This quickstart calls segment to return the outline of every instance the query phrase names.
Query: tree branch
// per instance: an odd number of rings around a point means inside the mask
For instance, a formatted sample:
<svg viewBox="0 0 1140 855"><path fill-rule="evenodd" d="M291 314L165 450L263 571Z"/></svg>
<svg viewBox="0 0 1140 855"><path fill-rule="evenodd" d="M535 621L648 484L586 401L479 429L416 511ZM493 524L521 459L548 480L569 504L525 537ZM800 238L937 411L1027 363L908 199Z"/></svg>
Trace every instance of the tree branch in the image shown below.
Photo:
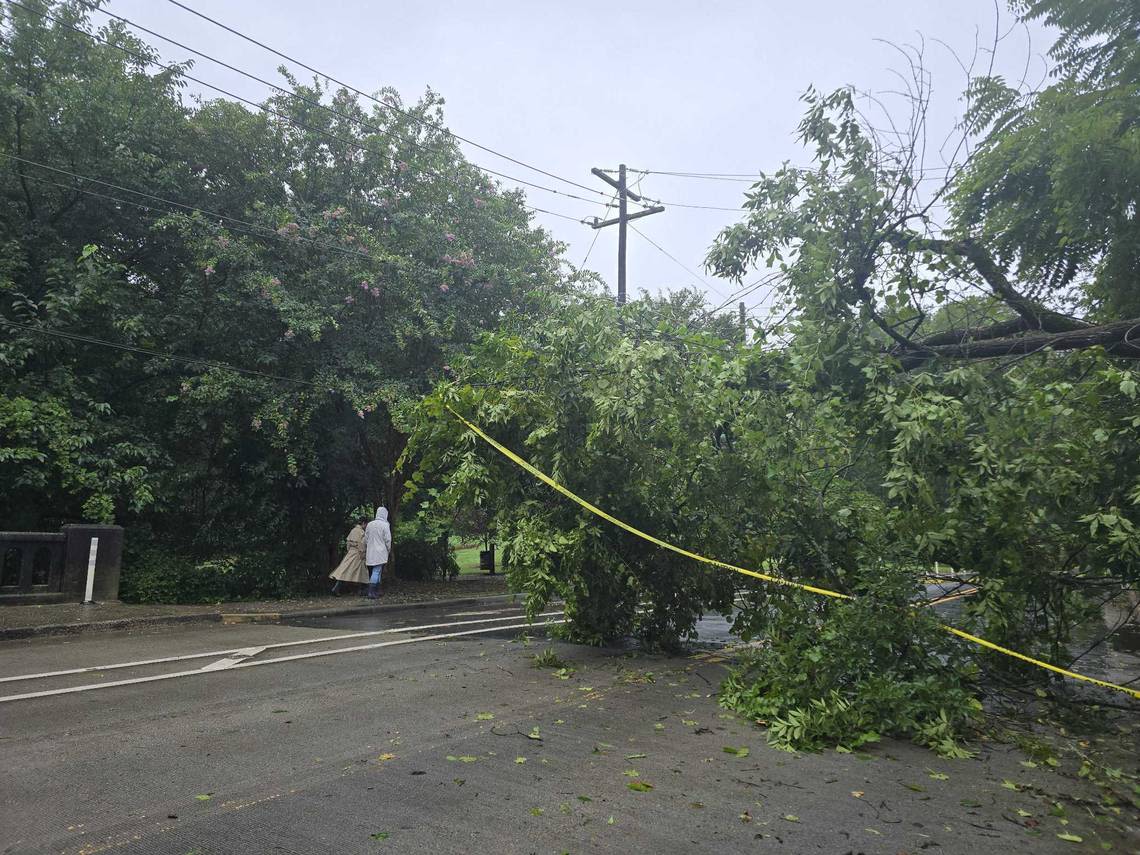
<svg viewBox="0 0 1140 855"><path fill-rule="evenodd" d="M972 238L955 241L901 234L893 234L886 239L896 248L904 250L926 250L942 255L954 255L968 260L997 296L1020 316L1026 324L1026 329L1059 331L1087 329L1092 325L1055 312L1023 296L1013 287L1005 273L985 249Z"/></svg>
<svg viewBox="0 0 1140 855"><path fill-rule="evenodd" d="M1022 354L1030 354L1048 349L1055 351L1077 350L1100 346L1110 355L1132 359L1140 359L1140 317L1097 326L1087 326L1077 330L1019 336L932 346L925 352L911 352L901 358L904 368L911 369L919 366L933 358L962 359L982 359Z"/></svg>

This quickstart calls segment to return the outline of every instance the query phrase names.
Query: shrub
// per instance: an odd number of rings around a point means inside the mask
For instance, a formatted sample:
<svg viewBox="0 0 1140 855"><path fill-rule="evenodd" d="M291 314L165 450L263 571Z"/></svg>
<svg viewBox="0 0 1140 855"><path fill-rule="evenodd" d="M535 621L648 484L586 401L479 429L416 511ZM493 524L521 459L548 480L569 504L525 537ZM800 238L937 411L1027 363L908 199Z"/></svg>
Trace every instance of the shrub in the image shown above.
<svg viewBox="0 0 1140 855"><path fill-rule="evenodd" d="M157 548L147 548L126 556L120 586L120 595L123 601L141 603L195 603L252 598L273 598L289 595L294 590L284 561L268 553L253 553L202 560L195 560L171 551Z"/></svg>
<svg viewBox="0 0 1140 855"><path fill-rule="evenodd" d="M444 524L420 517L415 517L409 520L402 520L397 523L393 534L395 558L394 571L398 578L410 580L428 580L436 578L455 578L459 573L459 567L451 550L449 540L449 529Z"/></svg>

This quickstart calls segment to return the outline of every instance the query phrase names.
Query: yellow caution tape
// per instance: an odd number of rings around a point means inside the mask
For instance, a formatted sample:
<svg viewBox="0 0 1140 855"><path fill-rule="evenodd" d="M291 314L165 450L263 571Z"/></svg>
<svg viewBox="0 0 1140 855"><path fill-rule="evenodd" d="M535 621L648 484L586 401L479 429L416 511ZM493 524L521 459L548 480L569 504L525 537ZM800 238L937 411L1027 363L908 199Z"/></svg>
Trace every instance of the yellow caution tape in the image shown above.
<svg viewBox="0 0 1140 855"><path fill-rule="evenodd" d="M613 516L579 496L494 439L448 405L448 410L471 431L506 457L541 481L587 510L618 527L657 546L700 562L730 570L754 578L836 599L851 600L851 595L744 568L703 556L657 538ZM1067 677L1125 693L1140 700L1140 691L1065 669L1012 650L946 624L940 624L941 628L954 635L988 649Z"/></svg>

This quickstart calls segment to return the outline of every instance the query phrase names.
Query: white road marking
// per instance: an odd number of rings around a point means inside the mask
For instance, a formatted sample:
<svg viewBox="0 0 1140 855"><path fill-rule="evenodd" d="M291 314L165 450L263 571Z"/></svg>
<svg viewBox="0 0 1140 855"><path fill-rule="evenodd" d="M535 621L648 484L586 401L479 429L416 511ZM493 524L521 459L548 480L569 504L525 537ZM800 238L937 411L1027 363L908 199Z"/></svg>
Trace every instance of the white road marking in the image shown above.
<svg viewBox="0 0 1140 855"><path fill-rule="evenodd" d="M501 626L493 626L461 631L388 641L331 650L297 654L272 659L241 662L225 670L231 672L240 669L362 651L421 642L449 639L483 633L516 629L531 629L563 624L565 620L555 620L538 624L524 623ZM197 669L116 681L0 697L0 703L78 693L200 675L210 673L204 669Z"/></svg>
<svg viewBox="0 0 1140 855"><path fill-rule="evenodd" d="M252 647L236 651L233 655L208 664L198 670L205 671L224 670L264 651L266 647Z"/></svg>
<svg viewBox="0 0 1140 855"><path fill-rule="evenodd" d="M451 613L446 614L445 617L463 617L498 614L504 611L510 611L509 607L504 609L477 611L471 611Z"/></svg>
<svg viewBox="0 0 1140 855"><path fill-rule="evenodd" d="M0 678L0 683L25 681L94 672L145 666L197 659L231 656L247 648L237 648L103 665L4 677ZM496 622L512 619L515 615L506 615L501 617L466 621L455 621L408 627L395 627L382 630L358 632L266 645L263 650L322 643L388 634L401 633ZM543 612L535 617L549 617L563 614L559 611Z"/></svg>

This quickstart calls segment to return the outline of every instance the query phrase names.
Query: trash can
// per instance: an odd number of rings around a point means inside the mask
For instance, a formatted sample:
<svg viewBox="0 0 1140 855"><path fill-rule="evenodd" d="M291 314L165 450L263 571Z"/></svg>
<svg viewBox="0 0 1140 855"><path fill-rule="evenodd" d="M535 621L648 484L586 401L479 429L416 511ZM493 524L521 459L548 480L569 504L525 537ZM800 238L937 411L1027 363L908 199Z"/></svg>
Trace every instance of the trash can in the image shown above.
<svg viewBox="0 0 1140 855"><path fill-rule="evenodd" d="M492 542L489 549L480 551L480 570L488 573L491 575L495 575L495 546Z"/></svg>

